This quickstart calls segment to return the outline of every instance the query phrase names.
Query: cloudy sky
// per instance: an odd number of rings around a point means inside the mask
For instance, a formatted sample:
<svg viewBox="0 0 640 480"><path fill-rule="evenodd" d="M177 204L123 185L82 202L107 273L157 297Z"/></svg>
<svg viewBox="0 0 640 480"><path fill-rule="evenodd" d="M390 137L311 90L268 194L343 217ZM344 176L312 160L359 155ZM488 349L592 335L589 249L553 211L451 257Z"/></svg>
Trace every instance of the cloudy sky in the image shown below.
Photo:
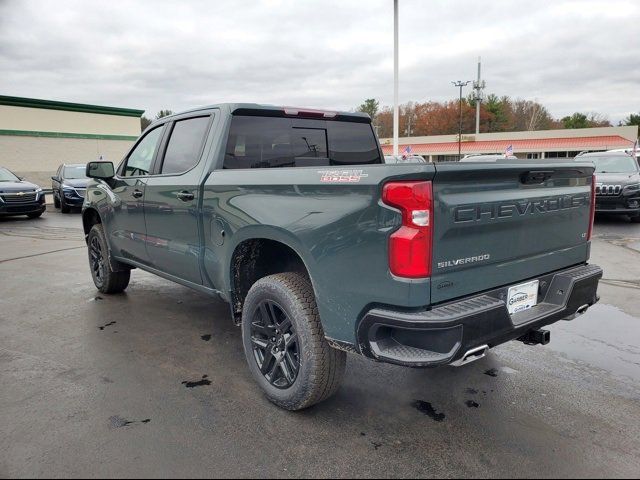
<svg viewBox="0 0 640 480"><path fill-rule="evenodd" d="M388 105L393 101L393 0L350 1L268 0L165 1L0 0L0 94L146 109L149 116L164 107L176 111L199 105L230 101L244 101L329 108L351 109L370 96ZM556 118L577 111L599 111L615 122L640 109L640 1L636 0L421 0L400 0L400 101L446 100L458 95L450 81L475 78L477 56L482 55L487 92L541 101Z"/></svg>

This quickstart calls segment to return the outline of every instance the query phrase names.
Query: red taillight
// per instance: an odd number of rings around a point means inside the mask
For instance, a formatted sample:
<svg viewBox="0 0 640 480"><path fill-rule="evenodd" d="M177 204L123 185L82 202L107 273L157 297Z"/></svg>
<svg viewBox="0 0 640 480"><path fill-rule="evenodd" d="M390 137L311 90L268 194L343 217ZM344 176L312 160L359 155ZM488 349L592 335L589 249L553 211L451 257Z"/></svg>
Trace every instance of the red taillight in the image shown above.
<svg viewBox="0 0 640 480"><path fill-rule="evenodd" d="M399 277L414 278L422 278L431 276L432 267L433 201L432 183L428 181L408 181L404 182L390 182L384 185L382 197L384 203L400 209L402 213L402 226L389 237L389 266L391 273Z"/></svg>
<svg viewBox="0 0 640 480"><path fill-rule="evenodd" d="M592 178L591 191L590 216L590 222L587 237L587 241L591 240L594 224L595 217L596 197L596 177L594 174Z"/></svg>

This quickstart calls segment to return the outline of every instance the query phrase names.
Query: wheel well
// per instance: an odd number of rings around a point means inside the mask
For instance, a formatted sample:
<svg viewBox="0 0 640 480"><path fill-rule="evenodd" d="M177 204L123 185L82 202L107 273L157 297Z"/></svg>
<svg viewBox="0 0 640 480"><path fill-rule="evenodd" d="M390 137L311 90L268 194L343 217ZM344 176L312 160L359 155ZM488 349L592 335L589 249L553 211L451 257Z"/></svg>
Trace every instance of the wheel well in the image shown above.
<svg viewBox="0 0 640 480"><path fill-rule="evenodd" d="M280 242L266 239L251 239L243 242L236 247L231 262L231 292L232 308L235 320L239 321L246 296L249 290L254 283L263 277L277 273L293 271L309 276L306 267L300 256L290 247Z"/></svg>
<svg viewBox="0 0 640 480"><path fill-rule="evenodd" d="M97 211L93 209L88 209L83 212L82 217L83 227L85 235L85 239L86 239L93 225L102 223L99 215Z"/></svg>

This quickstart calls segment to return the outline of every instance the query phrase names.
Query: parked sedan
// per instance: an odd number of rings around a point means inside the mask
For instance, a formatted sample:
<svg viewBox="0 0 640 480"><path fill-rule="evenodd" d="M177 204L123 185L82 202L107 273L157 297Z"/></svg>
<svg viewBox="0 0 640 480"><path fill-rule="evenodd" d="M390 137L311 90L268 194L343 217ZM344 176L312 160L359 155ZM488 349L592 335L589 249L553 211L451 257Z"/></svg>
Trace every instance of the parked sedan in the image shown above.
<svg viewBox="0 0 640 480"><path fill-rule="evenodd" d="M30 218L35 218L41 216L46 209L45 198L42 188L35 184L25 181L8 170L0 166L0 216L9 216L26 215Z"/></svg>
<svg viewBox="0 0 640 480"><path fill-rule="evenodd" d="M386 164L397 164L420 163L429 163L423 156L417 155L396 155L398 156L390 155L385 155L384 160Z"/></svg>
<svg viewBox="0 0 640 480"><path fill-rule="evenodd" d="M52 176L52 189L55 208L60 208L62 213L69 213L71 208L75 207L79 208L83 205L88 179L85 172L86 168L86 164L61 164L57 170L56 175Z"/></svg>

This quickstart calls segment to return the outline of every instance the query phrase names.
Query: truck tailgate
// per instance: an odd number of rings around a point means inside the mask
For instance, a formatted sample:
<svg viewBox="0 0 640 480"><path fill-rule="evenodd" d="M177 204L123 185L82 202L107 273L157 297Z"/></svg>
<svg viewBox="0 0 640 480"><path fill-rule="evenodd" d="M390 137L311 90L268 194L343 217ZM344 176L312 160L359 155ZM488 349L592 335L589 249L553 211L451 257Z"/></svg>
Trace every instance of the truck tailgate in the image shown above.
<svg viewBox="0 0 640 480"><path fill-rule="evenodd" d="M591 219L591 189L593 165L585 164L536 161L535 163L483 164L437 164L433 186L434 200L433 264L431 302L437 303L502 286L520 283L527 279L588 261L590 245L588 235Z"/></svg>

